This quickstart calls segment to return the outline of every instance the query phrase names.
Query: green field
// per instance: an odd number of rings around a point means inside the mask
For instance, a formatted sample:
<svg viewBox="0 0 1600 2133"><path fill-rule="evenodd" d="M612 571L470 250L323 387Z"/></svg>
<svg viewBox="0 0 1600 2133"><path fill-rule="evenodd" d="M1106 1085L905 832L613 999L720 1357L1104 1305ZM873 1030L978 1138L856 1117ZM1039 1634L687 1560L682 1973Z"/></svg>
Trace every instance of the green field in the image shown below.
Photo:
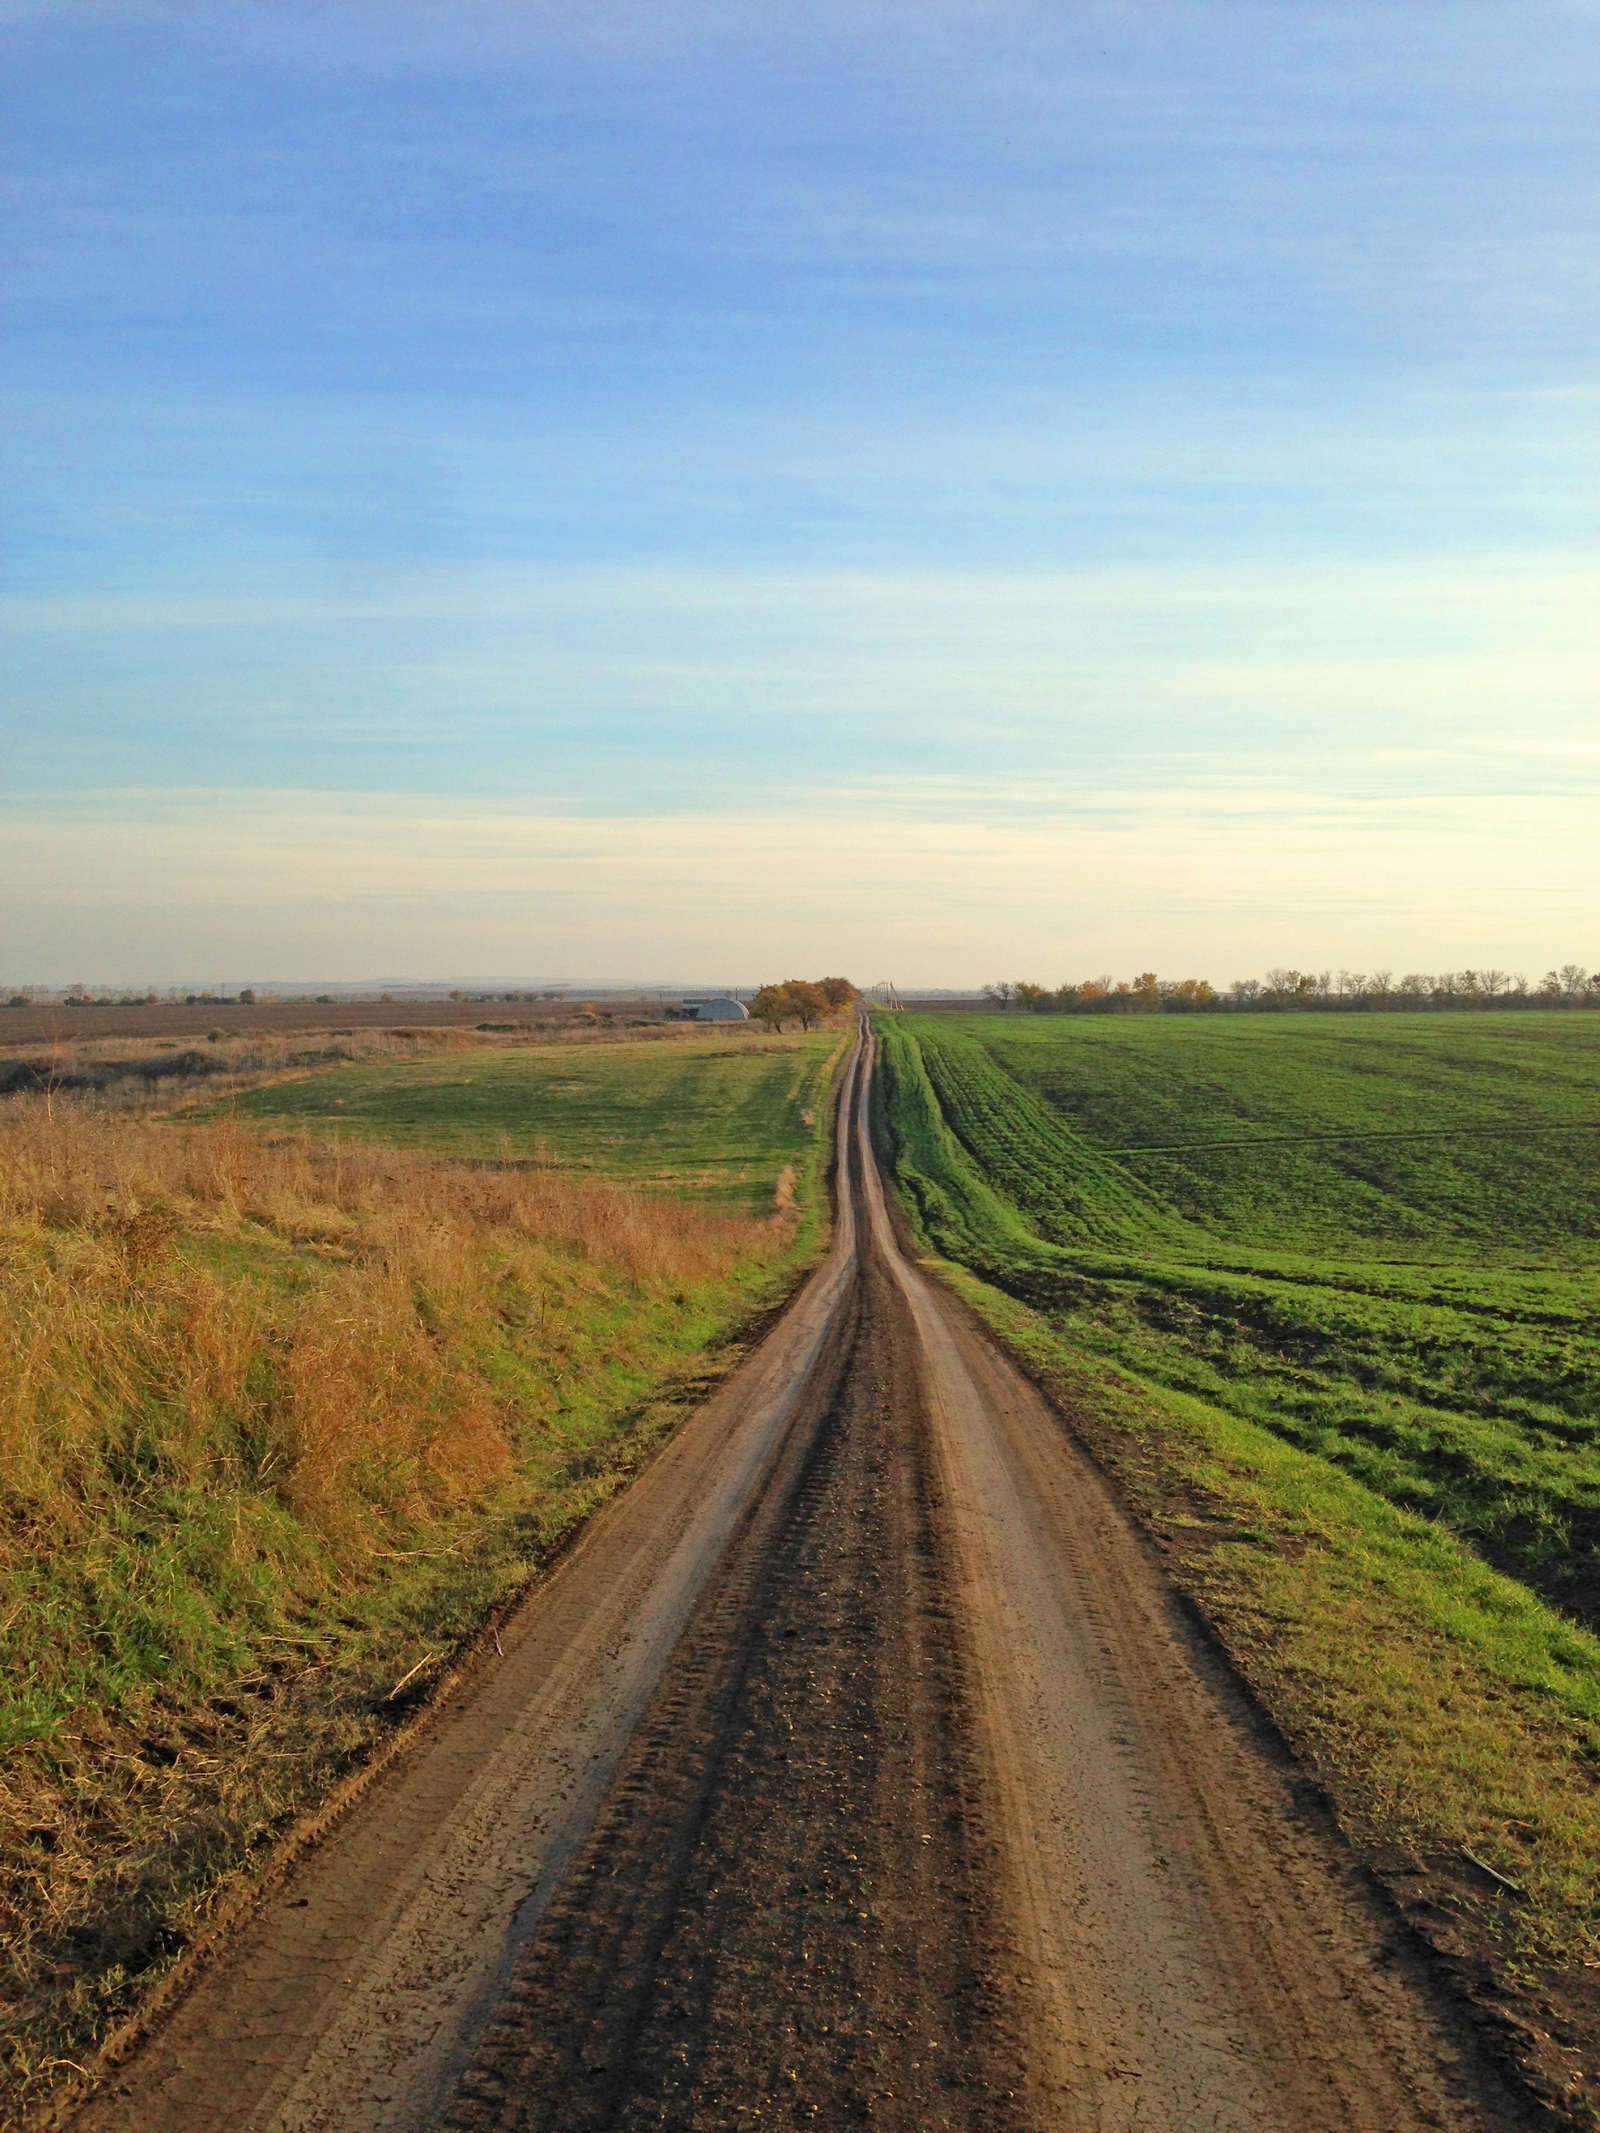
<svg viewBox="0 0 1600 2133"><path fill-rule="evenodd" d="M1170 1212L1243 1246L1422 1258L1549 1255L1567 1264L1600 1241L1600 1025L1589 1015L1123 1018L1076 1026L1069 1037L1045 1018L1014 1019L984 1032L993 1061L1097 1155L1108 1155Z"/></svg>
<svg viewBox="0 0 1600 2133"><path fill-rule="evenodd" d="M838 1032L798 1036L687 1034L679 1040L488 1048L411 1061L353 1064L249 1093L228 1106L241 1118L295 1126L315 1134L486 1159L540 1160L650 1187L694 1190L718 1205L752 1211L770 1207L783 1170L801 1170L813 1141Z"/></svg>
<svg viewBox="0 0 1600 2133"><path fill-rule="evenodd" d="M1087 1430L1166 1533L1195 1592L1291 1731L1309 1742L1354 1819L1390 1837L1446 1829L1506 1856L1551 1896L1543 1927L1561 1940L1593 1918L1600 1705L1600 1513L1600 1016L1560 1014L1065 1019L994 1016L882 1016L881 1138L911 1220L981 1311L1081 1406ZM1570 1811L1586 1833L1539 1847L1531 1833Z"/></svg>
<svg viewBox="0 0 1600 2133"><path fill-rule="evenodd" d="M979 1215L903 1156L902 1176L940 1247L1019 1294L1048 1304L1086 1351L1246 1415L1405 1506L1446 1522L1501 1566L1586 1616L1600 1605L1594 1551L1600 1536L1600 1087L1600 1020L1559 1016L1193 1020L1130 1018L1098 1025L929 1017L908 1026L931 1092L961 1151L1008 1203Z"/></svg>

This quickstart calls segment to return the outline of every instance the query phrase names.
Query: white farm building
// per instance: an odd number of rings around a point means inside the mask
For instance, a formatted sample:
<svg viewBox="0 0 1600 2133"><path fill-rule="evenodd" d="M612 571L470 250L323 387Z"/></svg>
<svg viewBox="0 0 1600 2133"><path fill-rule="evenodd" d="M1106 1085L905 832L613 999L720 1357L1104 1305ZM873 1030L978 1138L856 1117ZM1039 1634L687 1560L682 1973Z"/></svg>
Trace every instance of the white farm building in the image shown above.
<svg viewBox="0 0 1600 2133"><path fill-rule="evenodd" d="M749 1019L748 1009L735 998L724 996L686 997L682 1003L683 1018L711 1022L742 1022Z"/></svg>

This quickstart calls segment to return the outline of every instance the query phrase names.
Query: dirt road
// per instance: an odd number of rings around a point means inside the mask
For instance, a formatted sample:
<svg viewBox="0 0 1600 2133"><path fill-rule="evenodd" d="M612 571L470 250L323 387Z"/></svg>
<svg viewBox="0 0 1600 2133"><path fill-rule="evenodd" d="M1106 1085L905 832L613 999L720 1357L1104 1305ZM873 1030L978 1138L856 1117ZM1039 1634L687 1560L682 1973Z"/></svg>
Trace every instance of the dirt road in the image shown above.
<svg viewBox="0 0 1600 2133"><path fill-rule="evenodd" d="M591 1529L423 1738L269 1899L158 2036L78 2118L93 2133L421 2133L422 2128L726 2128L762 2125L1115 2129L1476 2129L1537 2123L1497 2080L1400 1925L1370 1892L1217 1660L1192 1632L1097 1476L1040 1398L897 1249L871 1153L861 1055L842 1100L837 1234L831 1256L761 1350Z"/></svg>

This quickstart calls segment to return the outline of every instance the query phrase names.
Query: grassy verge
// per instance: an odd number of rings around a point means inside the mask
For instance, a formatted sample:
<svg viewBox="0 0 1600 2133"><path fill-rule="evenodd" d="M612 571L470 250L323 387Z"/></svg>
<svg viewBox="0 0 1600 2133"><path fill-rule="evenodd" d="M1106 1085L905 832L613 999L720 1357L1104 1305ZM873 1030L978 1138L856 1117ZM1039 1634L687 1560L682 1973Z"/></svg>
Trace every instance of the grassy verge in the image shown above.
<svg viewBox="0 0 1600 2133"><path fill-rule="evenodd" d="M1593 2123L1585 2092L1598 2073L1592 1967L1600 1957L1600 1638L1485 1558L1488 1545L1559 1587L1566 1518L1592 1484L1582 1386L1595 1384L1579 1276L1572 1267L1486 1273L1471 1265L1263 1260L1214 1228L1205 1232L1022 1089L1014 1103L980 1060L928 1061L941 1037L884 1023L880 1129L885 1156L928 1261L1044 1385L1158 1540L1176 1582L1197 1606L1278 1725L1325 1787L1340 1822L1419 1927L1514 2028L1527 2069L1564 2111ZM1455 1316L1446 1340L1413 1291L1420 1282L1451 1294L1432 1308ZM1306 1330L1340 1298L1345 1322L1318 1342ZM1402 1295L1397 1321L1371 1302L1380 1286ZM1418 1386L1424 1362L1434 1371L1431 1402ZM1507 1380L1539 1378L1539 1400ZM1127 1134L1126 1107L1105 1136Z"/></svg>
<svg viewBox="0 0 1600 2133"><path fill-rule="evenodd" d="M191 1012L182 1036L128 1033L117 1036L59 1033L47 1041L8 1042L9 1029L0 1024L0 1098L31 1094L65 1096L97 1109L148 1114L213 1106L248 1091L351 1063L390 1063L554 1045L584 1048L615 1043L684 1045L705 1039L704 1028L606 1011L560 1009L519 1021L373 1023L370 1006L346 1004L353 1026L341 1026L336 1012L312 1010L320 1019L302 1026L272 1027L285 1009L245 1010L245 1019L265 1026L241 1027L238 1010L212 1008L196 1022ZM152 1008L137 1015L159 1026L170 1017ZM233 1022L229 1029L216 1023L218 1014ZM482 1016L482 1005L465 1011Z"/></svg>
<svg viewBox="0 0 1600 2133"><path fill-rule="evenodd" d="M734 1032L679 1030L674 1039L618 1039L603 1046L564 1044L462 1051L452 1056L358 1059L344 1067L245 1093L230 1109L245 1120L395 1147L422 1147L465 1157L539 1163L703 1196L730 1208L766 1203L780 1168L803 1158L816 1110L819 1073L838 1045L838 1031L771 1037L742 1027Z"/></svg>
<svg viewBox="0 0 1600 2133"><path fill-rule="evenodd" d="M804 1055L809 1122L767 1120L787 1156L758 1210L705 1204L543 1166L466 1167L417 1152L268 1138L237 1123L149 1123L36 1106L0 1124L0 1607L7 1663L0 1696L0 1935L8 1952L0 2030L0 2120L13 2122L54 2087L145 1994L280 1834L383 1745L464 1644L634 1471L741 1352L745 1330L786 1294L825 1242L829 1082L842 1047L836 1036Z"/></svg>

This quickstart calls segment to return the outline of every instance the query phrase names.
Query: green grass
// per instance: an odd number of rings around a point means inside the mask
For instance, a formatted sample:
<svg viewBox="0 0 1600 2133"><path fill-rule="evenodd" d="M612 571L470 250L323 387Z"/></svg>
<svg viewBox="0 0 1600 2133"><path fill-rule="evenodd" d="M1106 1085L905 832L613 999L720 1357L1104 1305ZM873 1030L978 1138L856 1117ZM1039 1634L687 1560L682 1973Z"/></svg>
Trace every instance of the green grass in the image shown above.
<svg viewBox="0 0 1600 2133"><path fill-rule="evenodd" d="M530 1047L498 1047L413 1061L361 1063L251 1092L229 1106L238 1117L358 1140L479 1158L540 1159L653 1188L689 1189L731 1209L769 1208L781 1171L805 1162L832 1058L840 1041L835 1031L800 1036L691 1034L677 1041L630 1041Z"/></svg>
<svg viewBox="0 0 1600 2133"><path fill-rule="evenodd" d="M1587 1619L1600 1612L1594 1558L1600 1532L1600 1332L1594 1297L1600 1257L1600 1132L1588 1131L1584 1103L1600 1061L1600 1021L1586 1016L1397 1017L1381 1028L1332 1017L1222 1027L1135 1019L1116 1029L931 1017L907 1027L939 1126L991 1190L988 1201L930 1193L929 1167L904 1150L902 1178L940 1249L1051 1311L1083 1350L1169 1390L1213 1402L1326 1459L1397 1505L1446 1523L1496 1564Z"/></svg>
<svg viewBox="0 0 1600 2133"><path fill-rule="evenodd" d="M1568 1951L1591 1932L1600 1813L1592 1772L1600 1745L1600 1350L1600 1016L1558 1015L1081 1022L945 1016L881 1017L884 1147L915 1228L984 1315L1076 1406L1088 1434L1167 1536L1186 1580L1293 1735L1310 1745L1353 1826L1436 1849L1472 1841L1539 1889L1526 1930Z"/></svg>
<svg viewBox="0 0 1600 2133"><path fill-rule="evenodd" d="M1176 1214L1242 1244L1426 1258L1453 1256L1470 1244L1475 1259L1551 1254L1565 1264L1586 1245L1600 1257L1600 1017L1578 1013L1122 1019L1076 1025L1069 1037L1050 1020L989 1018L982 1047L1009 1078L1031 1093L1078 1142L1114 1158L1120 1170Z"/></svg>

